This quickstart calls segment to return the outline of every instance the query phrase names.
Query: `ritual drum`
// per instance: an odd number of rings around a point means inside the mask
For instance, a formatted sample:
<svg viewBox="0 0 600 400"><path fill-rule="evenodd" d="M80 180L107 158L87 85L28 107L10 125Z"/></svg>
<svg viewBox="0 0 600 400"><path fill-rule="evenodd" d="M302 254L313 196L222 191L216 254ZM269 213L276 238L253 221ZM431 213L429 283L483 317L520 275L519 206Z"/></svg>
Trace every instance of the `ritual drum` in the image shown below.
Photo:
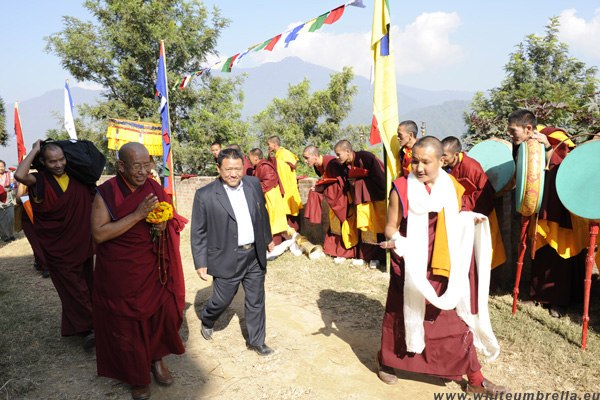
<svg viewBox="0 0 600 400"><path fill-rule="evenodd" d="M493 138L481 142L471 148L467 155L480 163L495 191L498 192L508 189L507 187L511 182L515 172L515 164L512 155L512 143L502 139Z"/></svg>
<svg viewBox="0 0 600 400"><path fill-rule="evenodd" d="M539 211L542 202L544 182L545 156L545 149L543 144L533 139L530 139L520 144L518 151L518 156L516 164L516 210L523 216L530 216Z"/></svg>
<svg viewBox="0 0 600 400"><path fill-rule="evenodd" d="M560 165L557 172L556 183L556 188L558 196L565 207L572 213L583 218L600 222L600 140L594 140L579 145L567 155Z"/></svg>

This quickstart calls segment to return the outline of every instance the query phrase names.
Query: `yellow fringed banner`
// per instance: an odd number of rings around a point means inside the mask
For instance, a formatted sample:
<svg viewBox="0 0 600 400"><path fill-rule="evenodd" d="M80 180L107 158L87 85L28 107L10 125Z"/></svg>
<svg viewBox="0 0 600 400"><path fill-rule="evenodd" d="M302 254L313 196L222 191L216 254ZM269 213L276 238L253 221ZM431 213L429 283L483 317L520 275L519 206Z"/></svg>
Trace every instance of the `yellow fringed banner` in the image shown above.
<svg viewBox="0 0 600 400"><path fill-rule="evenodd" d="M122 120L116 119L109 119L109 124L107 132L108 144L108 149L115 150L119 150L122 145L129 142L138 142L143 144L147 149L151 156L162 156L163 152L161 131L162 131L161 125L147 122Z"/></svg>

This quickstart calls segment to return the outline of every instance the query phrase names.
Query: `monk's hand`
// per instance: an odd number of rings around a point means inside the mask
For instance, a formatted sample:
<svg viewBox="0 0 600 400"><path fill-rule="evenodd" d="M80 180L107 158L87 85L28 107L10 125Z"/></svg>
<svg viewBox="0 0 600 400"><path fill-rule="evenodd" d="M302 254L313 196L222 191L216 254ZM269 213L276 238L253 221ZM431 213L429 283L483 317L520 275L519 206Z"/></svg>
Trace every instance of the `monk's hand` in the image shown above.
<svg viewBox="0 0 600 400"><path fill-rule="evenodd" d="M35 155L36 154L40 151L41 147L42 141L43 140L39 139L32 145L32 151Z"/></svg>
<svg viewBox="0 0 600 400"><path fill-rule="evenodd" d="M207 267L201 267L196 270L197 273L200 278L205 281L208 280L208 276L209 276L207 272Z"/></svg>
<svg viewBox="0 0 600 400"><path fill-rule="evenodd" d="M157 224L153 224L153 229L157 231L161 232L165 230L167 225L167 221L163 221L163 222Z"/></svg>
<svg viewBox="0 0 600 400"><path fill-rule="evenodd" d="M395 241L391 240L387 240L379 243L380 248L385 249L391 249L395 248Z"/></svg>
<svg viewBox="0 0 600 400"><path fill-rule="evenodd" d="M267 246L267 248L268 252L272 252L275 246L274 242L272 240Z"/></svg>
<svg viewBox="0 0 600 400"><path fill-rule="evenodd" d="M153 194L148 194L145 198L138 206L135 213L139 220L145 219L148 214L153 210L158 202L157 196Z"/></svg>
<svg viewBox="0 0 600 400"><path fill-rule="evenodd" d="M552 146L551 145L546 135L543 134L536 131L536 132L533 133L532 138L543 144L544 144L545 148L548 149Z"/></svg>
<svg viewBox="0 0 600 400"><path fill-rule="evenodd" d="M487 218L485 215L477 213L474 213L474 221L476 225L483 222L487 220Z"/></svg>

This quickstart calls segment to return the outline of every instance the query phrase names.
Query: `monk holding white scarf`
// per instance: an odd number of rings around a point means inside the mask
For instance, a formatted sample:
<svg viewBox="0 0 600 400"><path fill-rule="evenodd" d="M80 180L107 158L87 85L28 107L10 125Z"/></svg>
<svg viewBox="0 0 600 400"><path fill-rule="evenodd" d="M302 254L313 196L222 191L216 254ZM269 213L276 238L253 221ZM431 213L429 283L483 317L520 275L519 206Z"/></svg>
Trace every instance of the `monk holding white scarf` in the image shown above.
<svg viewBox="0 0 600 400"><path fill-rule="evenodd" d="M393 384L397 382L394 369L426 374L461 382L465 374L468 380L466 391L470 393L496 394L507 392L507 388L494 384L483 377L475 348L491 361L499 355L499 346L491 327L487 305L492 254L490 233L487 218L481 214L461 211L461 199L464 189L454 178L442 170L443 147L440 141L431 135L417 141L413 147L412 169L409 176L397 179L390 194L385 234L388 241L381 243L381 247L391 249L390 281L383 324L378 376L384 383Z"/></svg>

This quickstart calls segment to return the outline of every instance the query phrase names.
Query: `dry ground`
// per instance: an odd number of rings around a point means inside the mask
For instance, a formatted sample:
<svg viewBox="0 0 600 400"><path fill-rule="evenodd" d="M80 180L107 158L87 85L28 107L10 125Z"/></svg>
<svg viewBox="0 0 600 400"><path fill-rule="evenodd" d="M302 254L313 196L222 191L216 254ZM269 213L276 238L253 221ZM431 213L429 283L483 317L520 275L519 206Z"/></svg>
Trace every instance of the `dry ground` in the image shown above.
<svg viewBox="0 0 600 400"><path fill-rule="evenodd" d="M361 267L335 265L328 259L313 262L286 254L270 264L267 276L267 343L277 350L274 356L263 358L246 349L243 334L243 294L241 289L233 305L217 323L213 341L207 342L200 336L198 314L203 303L211 293L210 285L200 280L193 271L186 229L182 246L188 302L182 334L187 348L186 354L166 358L177 381L167 389L151 384L153 399L417 399L432 399L435 392L460 392L460 384L402 373L399 385L388 386L377 380L375 356L379 346L381 325L388 279L387 274ZM0 248L0 399L130 399L128 386L112 380L96 376L94 353L81 349L81 338L60 338L60 303L50 280L42 278L32 267L31 250L21 233L18 240ZM571 315L558 319L549 318L546 311L538 307L523 305L515 317L510 314L511 300L507 294L490 297L490 310L495 330L502 347L501 357L495 362L484 366L484 372L491 380L510 385L515 391L574 392L600 392L600 381L597 374L600 369L600 305L598 287L594 287L588 351L582 352L579 347L581 330L579 308L573 309Z"/></svg>

